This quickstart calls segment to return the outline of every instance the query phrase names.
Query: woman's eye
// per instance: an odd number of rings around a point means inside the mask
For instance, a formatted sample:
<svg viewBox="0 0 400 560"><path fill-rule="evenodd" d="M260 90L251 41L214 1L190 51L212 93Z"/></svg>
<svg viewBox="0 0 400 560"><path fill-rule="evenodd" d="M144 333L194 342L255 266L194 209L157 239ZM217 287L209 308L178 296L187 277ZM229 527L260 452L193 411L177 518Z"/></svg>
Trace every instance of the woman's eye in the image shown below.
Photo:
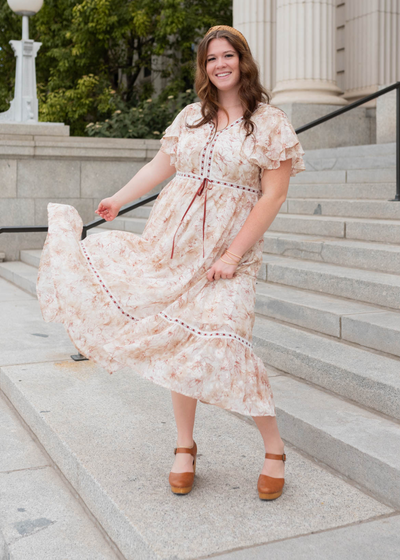
<svg viewBox="0 0 400 560"><path fill-rule="evenodd" d="M210 62L215 60L214 56L213 58L211 58L207 59L207 62ZM228 54L226 55L225 56L225 57L229 57L230 58L234 56L233 54Z"/></svg>

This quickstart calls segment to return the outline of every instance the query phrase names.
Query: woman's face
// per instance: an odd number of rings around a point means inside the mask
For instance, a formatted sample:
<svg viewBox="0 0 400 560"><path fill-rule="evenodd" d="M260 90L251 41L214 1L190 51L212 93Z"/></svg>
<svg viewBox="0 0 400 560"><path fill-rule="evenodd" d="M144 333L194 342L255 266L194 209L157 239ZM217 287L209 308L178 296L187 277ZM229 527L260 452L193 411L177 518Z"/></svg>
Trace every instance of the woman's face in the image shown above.
<svg viewBox="0 0 400 560"><path fill-rule="evenodd" d="M210 80L219 90L226 91L237 86L240 81L239 56L238 52L233 47L228 40L224 38L211 40L208 46L206 62L206 70Z"/></svg>

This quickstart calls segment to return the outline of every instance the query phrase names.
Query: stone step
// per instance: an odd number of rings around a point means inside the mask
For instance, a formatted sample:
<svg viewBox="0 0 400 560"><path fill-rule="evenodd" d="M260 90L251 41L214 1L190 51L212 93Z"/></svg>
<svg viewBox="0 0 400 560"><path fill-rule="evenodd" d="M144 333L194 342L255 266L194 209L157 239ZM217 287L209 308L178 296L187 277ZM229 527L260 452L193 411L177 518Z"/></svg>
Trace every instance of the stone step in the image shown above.
<svg viewBox="0 0 400 560"><path fill-rule="evenodd" d="M279 213L267 231L271 232L296 233L308 235L318 235L322 237L333 237L375 242L382 243L389 243L400 244L400 220L380 220L363 218L331 217L316 215L311 216Z"/></svg>
<svg viewBox="0 0 400 560"><path fill-rule="evenodd" d="M317 236L282 233L276 233L269 231L264 235L264 251L271 254L335 264L390 273L400 274L400 243L397 245L358 241L347 239L323 238Z"/></svg>
<svg viewBox="0 0 400 560"><path fill-rule="evenodd" d="M143 218L148 219L148 218L153 207L153 203L150 203L135 209L127 213L123 216L121 217L126 217Z"/></svg>
<svg viewBox="0 0 400 560"><path fill-rule="evenodd" d="M400 313L393 311L387 311L374 306L297 289L286 286L261 282L257 282L256 312L262 316L298 326L316 333L321 333L345 341L400 358ZM400 361L398 366L400 374Z"/></svg>
<svg viewBox="0 0 400 560"><path fill-rule="evenodd" d="M142 234L144 229L147 222L147 218L126 217L122 216L117 218L111 222L107 222L102 224L102 228L107 229L124 231L128 231L132 233Z"/></svg>
<svg viewBox="0 0 400 560"><path fill-rule="evenodd" d="M93 228L89 230L88 229L87 235L92 235L105 232L108 231L108 228L102 228L103 224L100 226L98 226Z"/></svg>
<svg viewBox="0 0 400 560"><path fill-rule="evenodd" d="M296 184L352 183L384 183L396 181L396 169L395 165L390 167L376 168L352 169L335 169L313 170L306 164L306 170L298 174L290 179L291 183Z"/></svg>
<svg viewBox="0 0 400 560"><path fill-rule="evenodd" d="M168 483L168 473L172 463L175 432L171 400L167 391L125 369L111 376L90 362L73 363L66 361L0 368L0 386L107 534L127 560L185 560L210 557L237 548L244 548L348 524L391 513L400 503L400 461L397 451L400 439L396 424L282 375L271 376L271 383L276 399L278 422L283 436L314 450L318 463L301 456L288 442L285 448L287 455L284 492L279 501L268 504L257 499L256 484L263 457L259 434L252 421L200 403L197 410L195 436L199 451L195 483L189 500L172 495ZM336 463L338 477L321 467L319 461ZM378 492L381 503L361 492L364 488L371 493ZM350 484L339 475L345 471L356 484ZM187 539L187 527L197 527L191 538ZM273 515L267 514L266 506L273 507Z"/></svg>
<svg viewBox="0 0 400 560"><path fill-rule="evenodd" d="M20 261L11 261L9 262L4 262L0 263L0 277L1 277L11 282L25 291L36 296L36 284L38 269L35 267Z"/></svg>
<svg viewBox="0 0 400 560"><path fill-rule="evenodd" d="M339 217L350 217L376 219L381 219L400 220L400 203L378 200L355 200L351 199L343 200L328 199L316 198L298 199L287 198L287 214L319 215Z"/></svg>
<svg viewBox="0 0 400 560"><path fill-rule="evenodd" d="M362 145L356 146L351 146L328 148L323 148L307 150L306 156L316 160L320 159L324 160L328 158L346 158L352 160L358 157L362 157L367 158L383 156L395 156L396 152L396 142L391 143Z"/></svg>
<svg viewBox="0 0 400 560"><path fill-rule="evenodd" d="M326 337L274 321L265 317L257 316L253 333L253 341L257 353L266 363L285 372L312 383L317 386L335 393L369 409L389 416L400 421L400 362L398 358L385 356Z"/></svg>
<svg viewBox="0 0 400 560"><path fill-rule="evenodd" d="M398 560L398 550L400 550L400 516L397 512L393 515L385 516L363 523L353 524L328 531L313 533L294 539L288 539L265 544L249 549L242 549L216 556L216 560L280 560L285 559L308 560L350 560L375 560L379 559L392 560Z"/></svg>
<svg viewBox="0 0 400 560"><path fill-rule="evenodd" d="M120 556L111 549L104 536L89 517L87 513L68 488L49 458L36 443L11 406L0 390L0 482L1 504L0 529L0 560L60 560L64 558L70 560L121 560Z"/></svg>
<svg viewBox="0 0 400 560"><path fill-rule="evenodd" d="M320 461L346 476L396 508L400 506L400 428L399 424L338 397L292 377L283 375L272 378L272 387L278 411L279 429L283 438Z"/></svg>
<svg viewBox="0 0 400 560"><path fill-rule="evenodd" d="M305 261L268 254L263 254L263 262L259 274L259 279L277 284L281 284L350 299L357 301L373 304L388 308L400 309L400 275L382 273L318 262Z"/></svg>
<svg viewBox="0 0 400 560"><path fill-rule="evenodd" d="M288 198L311 198L334 199L352 199L369 200L367 199L388 200L393 199L395 195L396 189L395 183L360 183L308 184L293 184L290 182L288 193Z"/></svg>
<svg viewBox="0 0 400 560"><path fill-rule="evenodd" d="M40 249L33 249L31 250L21 250L20 253L20 258L21 262L37 268L39 267L42 250Z"/></svg>
<svg viewBox="0 0 400 560"><path fill-rule="evenodd" d="M325 157L316 157L307 150L304 158L306 162L306 169L310 171L335 170L351 170L389 168L395 167L396 163L395 153L378 155L373 154L369 156L363 156L361 155L352 157L348 155L347 156L334 154L329 155Z"/></svg>

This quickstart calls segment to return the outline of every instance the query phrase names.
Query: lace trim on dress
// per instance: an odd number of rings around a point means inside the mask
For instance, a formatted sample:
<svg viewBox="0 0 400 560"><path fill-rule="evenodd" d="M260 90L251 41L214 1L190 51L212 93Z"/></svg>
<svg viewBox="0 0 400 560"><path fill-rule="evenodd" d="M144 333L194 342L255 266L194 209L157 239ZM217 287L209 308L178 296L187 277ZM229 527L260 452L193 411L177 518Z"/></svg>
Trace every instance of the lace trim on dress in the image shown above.
<svg viewBox="0 0 400 560"><path fill-rule="evenodd" d="M134 321L138 321L138 319L130 315L130 314L123 310L119 303L110 290L102 278L97 270L94 266L88 253L86 249L80 241L80 246L85 257L93 273L94 273L104 290L109 296L113 302L121 312L124 315Z"/></svg>
<svg viewBox="0 0 400 560"><path fill-rule="evenodd" d="M196 335L201 337L216 338L228 338L235 339L252 350L252 344L245 339L235 334L216 331L208 332L200 330L177 318L173 318L163 312L159 312L158 315L171 323L177 323ZM124 315L134 321L140 320L136 318L124 311L94 266L86 248L80 241L80 246L85 257L92 271L105 291L109 296L113 302L121 312Z"/></svg>
<svg viewBox="0 0 400 560"><path fill-rule="evenodd" d="M173 318L163 312L160 312L159 315L169 322L172 323L176 323L185 328L197 336L208 338L229 338L234 339L238 341L252 350L253 346L250 342L243 338L235 334L225 332L215 331L208 332L200 330L194 327L178 318Z"/></svg>
<svg viewBox="0 0 400 560"><path fill-rule="evenodd" d="M226 186L231 188L235 188L258 194L261 192L260 189L256 189L241 185L209 178L208 177L208 182L212 184L217 184L222 186ZM176 172L176 176L191 178L199 180L203 180L205 178L200 175L195 174L191 173L180 172Z"/></svg>

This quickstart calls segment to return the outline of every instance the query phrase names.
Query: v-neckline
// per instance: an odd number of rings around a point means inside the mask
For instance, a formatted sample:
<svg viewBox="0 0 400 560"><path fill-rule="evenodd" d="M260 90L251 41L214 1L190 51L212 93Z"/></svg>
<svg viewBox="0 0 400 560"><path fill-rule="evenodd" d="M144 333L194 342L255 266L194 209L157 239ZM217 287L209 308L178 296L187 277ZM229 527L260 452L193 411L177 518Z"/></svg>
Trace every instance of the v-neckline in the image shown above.
<svg viewBox="0 0 400 560"><path fill-rule="evenodd" d="M243 120L244 118L243 114L242 116L235 120L235 121L228 125L223 129L219 130L215 130L215 134L219 134L226 130L227 130ZM257 111L264 103L260 102L257 107L253 113L254 115ZM216 129L214 121L210 121L213 128L214 129Z"/></svg>
<svg viewBox="0 0 400 560"><path fill-rule="evenodd" d="M241 116L233 122L229 124L224 128L220 130L216 130L216 127L214 121L211 121L211 122L216 134L219 134L224 131L227 130L243 120L243 118L245 117Z"/></svg>

